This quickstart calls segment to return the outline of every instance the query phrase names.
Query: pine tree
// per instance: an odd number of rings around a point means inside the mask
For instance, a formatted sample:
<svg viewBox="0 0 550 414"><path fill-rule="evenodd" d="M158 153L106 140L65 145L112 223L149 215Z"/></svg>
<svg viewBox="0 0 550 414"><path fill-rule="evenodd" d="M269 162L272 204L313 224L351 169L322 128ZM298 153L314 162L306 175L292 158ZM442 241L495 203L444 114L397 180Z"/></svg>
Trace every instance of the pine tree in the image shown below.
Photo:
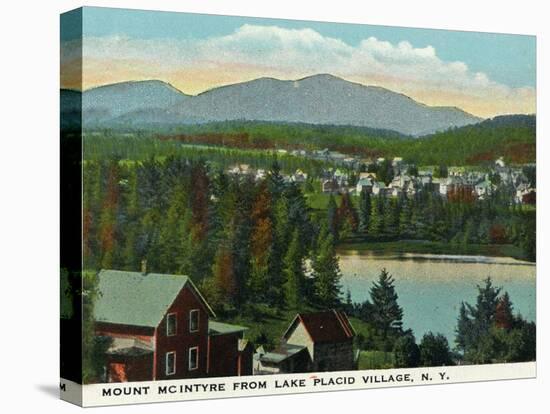
<svg viewBox="0 0 550 414"><path fill-rule="evenodd" d="M420 360L420 350L411 331L409 330L399 337L395 342L393 350L395 367L402 368L418 367Z"/></svg>
<svg viewBox="0 0 550 414"><path fill-rule="evenodd" d="M369 219L371 211L371 198L370 194L366 189L362 189L360 194L359 209L359 231L364 233L367 232L369 224Z"/></svg>
<svg viewBox="0 0 550 414"><path fill-rule="evenodd" d="M489 276L484 282L484 286L478 286L478 294L475 306L467 305L469 313L474 321L474 334L479 337L487 334L493 323L499 296L501 289L493 286L491 278Z"/></svg>
<svg viewBox="0 0 550 414"><path fill-rule="evenodd" d="M385 234L390 237L394 237L397 235L399 222L399 212L396 199L393 198L386 201L384 211L383 217L384 229Z"/></svg>
<svg viewBox="0 0 550 414"><path fill-rule="evenodd" d="M272 164L270 169L267 175L267 180L270 192L274 200L277 200L282 193L285 187L284 177L281 174L281 168L279 163L276 158Z"/></svg>
<svg viewBox="0 0 550 414"><path fill-rule="evenodd" d="M182 188L175 188L170 205L167 211L166 216L162 223L159 238L159 264L158 271L162 272L171 273L177 272L179 267L178 262L178 257L180 252L179 248L182 244L184 236L183 220L186 213L186 198Z"/></svg>
<svg viewBox="0 0 550 414"><path fill-rule="evenodd" d="M378 279L373 285L370 290L370 294L372 306L372 312L371 319L373 324L381 335L383 340L387 340L390 335L401 332L402 324L403 311L398 302L398 296L395 290L393 277L384 269L382 269Z"/></svg>
<svg viewBox="0 0 550 414"><path fill-rule="evenodd" d="M423 337L420 343L420 361L422 366L447 366L453 364L448 342L445 336L441 334L433 334L432 332L428 332Z"/></svg>
<svg viewBox="0 0 550 414"><path fill-rule="evenodd" d="M333 237L324 226L319 235L317 246L317 250L314 256L312 265L313 271L313 278L315 301L321 306L325 308L331 308L338 305L341 292L340 280L341 276L338 260L335 250Z"/></svg>
<svg viewBox="0 0 550 414"><path fill-rule="evenodd" d="M303 302L304 284L304 274L303 259L300 246L301 242L298 231L295 230L283 262L283 270L285 281L284 285L285 299L287 306L292 309L298 309Z"/></svg>
<svg viewBox="0 0 550 414"><path fill-rule="evenodd" d="M463 301L460 307L458 320L457 324L455 341L458 349L465 353L471 342L472 336L472 322L468 315L468 311L465 303Z"/></svg>
<svg viewBox="0 0 550 414"><path fill-rule="evenodd" d="M400 237L412 237L411 224L411 220L412 212L411 205L410 201L405 197L401 204L401 207L399 215L398 226L398 233Z"/></svg>
<svg viewBox="0 0 550 414"><path fill-rule="evenodd" d="M353 233L357 232L358 224L358 216L350 198L349 193L346 192L342 194L341 201L340 205L337 210L337 215L338 227L341 233L339 236L343 238L348 237Z"/></svg>
<svg viewBox="0 0 550 414"><path fill-rule="evenodd" d="M338 208L334 196L330 194L328 203L327 208L327 218L328 228L334 240L338 240L339 236L338 219Z"/></svg>
<svg viewBox="0 0 550 414"><path fill-rule="evenodd" d="M371 209L368 227L370 235L374 237L378 237L382 235L384 225L382 212L383 208L383 197L377 195L371 204Z"/></svg>

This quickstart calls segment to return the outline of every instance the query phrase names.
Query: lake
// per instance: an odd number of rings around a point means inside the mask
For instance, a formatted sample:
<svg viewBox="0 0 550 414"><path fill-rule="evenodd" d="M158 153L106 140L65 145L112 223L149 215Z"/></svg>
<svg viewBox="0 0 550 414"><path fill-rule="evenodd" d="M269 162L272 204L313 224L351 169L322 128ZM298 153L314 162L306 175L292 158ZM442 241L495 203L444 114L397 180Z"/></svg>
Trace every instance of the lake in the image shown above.
<svg viewBox="0 0 550 414"><path fill-rule="evenodd" d="M525 319L534 321L536 314L536 264L510 258L422 254L409 253L392 255L353 251L339 252L343 291L350 290L353 302L361 302L370 297L369 292L373 281L377 280L380 271L383 267L394 277L396 290L399 296L399 303L404 311L404 328L412 328L418 342L423 334L430 331L443 333L448 339L451 347L454 347L454 332L461 302L475 303L477 292L476 285L483 283L483 279L490 276L494 285L508 292L514 307L514 311L522 314Z"/></svg>

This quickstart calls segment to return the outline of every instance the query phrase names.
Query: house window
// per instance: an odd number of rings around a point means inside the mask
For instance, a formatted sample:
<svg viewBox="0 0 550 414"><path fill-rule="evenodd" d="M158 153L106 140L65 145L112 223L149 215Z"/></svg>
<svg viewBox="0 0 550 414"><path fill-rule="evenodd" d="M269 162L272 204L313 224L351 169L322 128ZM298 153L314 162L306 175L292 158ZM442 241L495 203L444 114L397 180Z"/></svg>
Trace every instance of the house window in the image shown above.
<svg viewBox="0 0 550 414"><path fill-rule="evenodd" d="M176 353L172 351L173 352L166 352L165 371L166 375L171 375L175 374L176 370Z"/></svg>
<svg viewBox="0 0 550 414"><path fill-rule="evenodd" d="M172 336L176 335L177 331L177 320L176 313L171 313L167 315L166 324L166 335L168 336Z"/></svg>
<svg viewBox="0 0 550 414"><path fill-rule="evenodd" d="M199 329L199 310L195 309L196 310L191 310L189 316L189 328L190 332L197 332Z"/></svg>
<svg viewBox="0 0 550 414"><path fill-rule="evenodd" d="M189 370L195 370L198 368L198 364L199 348L197 347L191 347L190 349L189 347L188 364Z"/></svg>

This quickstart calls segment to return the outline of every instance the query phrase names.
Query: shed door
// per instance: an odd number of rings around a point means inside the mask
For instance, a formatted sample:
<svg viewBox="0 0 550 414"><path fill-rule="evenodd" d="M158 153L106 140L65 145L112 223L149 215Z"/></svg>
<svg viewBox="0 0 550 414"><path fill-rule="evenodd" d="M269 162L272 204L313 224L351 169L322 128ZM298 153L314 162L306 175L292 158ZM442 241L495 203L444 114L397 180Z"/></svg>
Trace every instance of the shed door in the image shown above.
<svg viewBox="0 0 550 414"><path fill-rule="evenodd" d="M128 381L126 369L126 365L125 363L115 362L111 362L109 365L109 377L108 375L109 382L126 382Z"/></svg>

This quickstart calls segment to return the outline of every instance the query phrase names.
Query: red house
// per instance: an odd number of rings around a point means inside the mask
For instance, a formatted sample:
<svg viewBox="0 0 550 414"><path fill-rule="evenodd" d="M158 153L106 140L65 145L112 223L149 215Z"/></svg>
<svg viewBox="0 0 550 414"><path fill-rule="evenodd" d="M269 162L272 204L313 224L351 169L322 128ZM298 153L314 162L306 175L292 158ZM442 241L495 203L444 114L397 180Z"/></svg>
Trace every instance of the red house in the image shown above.
<svg viewBox="0 0 550 414"><path fill-rule="evenodd" d="M102 270L98 275L100 293L94 307L96 335L109 338L110 345L106 355L105 382L139 381L220 376L252 375L252 347L244 338L244 327L211 321L215 314L188 276L109 270Z"/></svg>

